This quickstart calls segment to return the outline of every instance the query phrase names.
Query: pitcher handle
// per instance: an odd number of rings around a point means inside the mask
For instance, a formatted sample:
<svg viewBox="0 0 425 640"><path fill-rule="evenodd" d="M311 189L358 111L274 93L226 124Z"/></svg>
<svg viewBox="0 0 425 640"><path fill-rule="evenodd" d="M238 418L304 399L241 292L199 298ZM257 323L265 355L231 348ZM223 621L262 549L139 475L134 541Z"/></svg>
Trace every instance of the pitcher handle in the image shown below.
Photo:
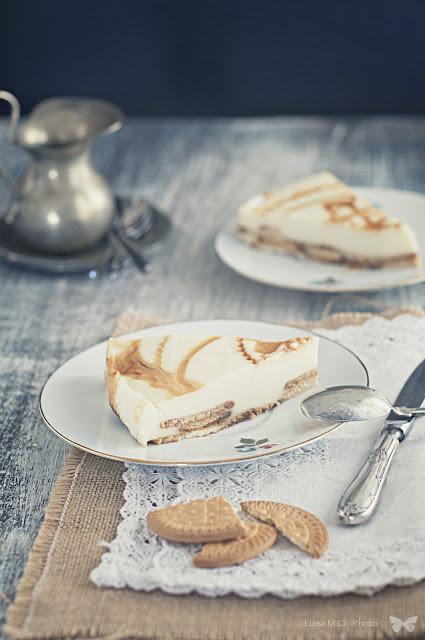
<svg viewBox="0 0 425 640"><path fill-rule="evenodd" d="M19 120L20 116L20 106L19 102L15 96L11 93L4 90L0 90L0 100L6 101L10 106L10 117L9 122L6 128L5 135L6 140L13 145L15 141L15 135L17 124Z"/></svg>
<svg viewBox="0 0 425 640"><path fill-rule="evenodd" d="M8 124L5 131L5 140L11 144L15 143L15 134L20 115L20 105L16 97L11 93L4 90L0 90L0 100L6 101L10 106L10 116ZM4 166L0 164L0 179L4 181L11 191L14 189L15 185L14 181L8 170ZM13 212L10 210L0 214L0 219L2 219L6 222L11 222L7 219L13 217Z"/></svg>

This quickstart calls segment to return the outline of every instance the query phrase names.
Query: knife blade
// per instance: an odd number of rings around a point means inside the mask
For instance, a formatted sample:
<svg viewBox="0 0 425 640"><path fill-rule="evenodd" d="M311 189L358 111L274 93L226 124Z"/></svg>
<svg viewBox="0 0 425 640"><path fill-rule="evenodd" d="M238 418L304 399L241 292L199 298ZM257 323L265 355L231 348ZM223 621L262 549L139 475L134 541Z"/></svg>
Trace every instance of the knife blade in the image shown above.
<svg viewBox="0 0 425 640"><path fill-rule="evenodd" d="M425 358L416 368L409 377L403 386L396 399L393 405L400 409L406 409L408 414L409 408L422 406L421 405L425 397ZM397 419L397 414L390 412L386 422ZM413 426L413 421L411 421Z"/></svg>
<svg viewBox="0 0 425 640"><path fill-rule="evenodd" d="M378 439L375 443L364 464L339 501L337 508L337 513L341 522L347 525L357 525L366 522L374 513L395 453L400 443L406 438L413 426L416 418L408 415L404 416L391 411L386 419L385 424ZM417 407L421 405L425 397L425 358L416 368L404 384L394 404L398 407Z"/></svg>

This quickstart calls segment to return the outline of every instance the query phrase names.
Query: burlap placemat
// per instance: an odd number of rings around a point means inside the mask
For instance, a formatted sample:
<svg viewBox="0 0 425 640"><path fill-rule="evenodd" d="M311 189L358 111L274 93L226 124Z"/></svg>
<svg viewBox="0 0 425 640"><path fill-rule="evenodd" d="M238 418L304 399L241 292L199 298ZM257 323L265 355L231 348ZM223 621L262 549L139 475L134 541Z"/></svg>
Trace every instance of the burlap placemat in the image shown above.
<svg viewBox="0 0 425 640"><path fill-rule="evenodd" d="M333 638L344 639L393 638L394 634L389 621L389 615L404 619L415 615L419 616L414 632L406 634L409 638L425 638L425 581L412 587L386 589L371 598L351 595L334 598L300 598L291 602L267 596L257 600L248 600L233 596L213 599L192 595L176 597L159 592L146 593L129 590L97 589L88 579L90 572L97 564L103 551L99 541L113 539L120 517L119 512L123 502L123 464L85 454L75 449L70 452L50 498L43 523L30 555L13 604L9 607L6 631L11 637L24 639L101 638L105 640L137 639L170 640L285 640ZM336 328L345 324L365 322L372 314L335 314L320 323L321 327ZM153 322L134 314L127 314L121 318L118 327L119 334ZM425 315L420 309L398 310L383 313L388 318L407 311L416 315Z"/></svg>

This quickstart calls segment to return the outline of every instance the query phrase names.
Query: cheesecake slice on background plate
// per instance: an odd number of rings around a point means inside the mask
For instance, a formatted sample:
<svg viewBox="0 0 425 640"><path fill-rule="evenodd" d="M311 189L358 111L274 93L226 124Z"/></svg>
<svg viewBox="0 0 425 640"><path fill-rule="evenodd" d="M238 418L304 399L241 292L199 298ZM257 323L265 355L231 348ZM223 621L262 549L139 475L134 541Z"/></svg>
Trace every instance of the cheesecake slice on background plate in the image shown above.
<svg viewBox="0 0 425 640"><path fill-rule="evenodd" d="M297 395L317 382L318 350L318 338L311 336L301 336L275 342L226 336L166 335L129 340L110 339L107 348L105 377L110 405L133 436L141 445L166 443L211 434L258 415Z"/></svg>
<svg viewBox="0 0 425 640"><path fill-rule="evenodd" d="M356 268L373 268L418 266L420 259L418 242L412 229L399 219L388 215L381 209L371 204L367 198L359 195L329 172L323 172L298 181L284 188L255 196L238 209L237 228L240 237L250 244L261 248L284 252L318 261L347 265Z"/></svg>
<svg viewBox="0 0 425 640"><path fill-rule="evenodd" d="M236 216L230 212L226 223L215 237L215 249L220 259L237 273L254 281L283 288L321 292L351 292L370 291L425 282L425 274L421 257L425 255L425 194L397 189L376 187L349 187L329 172L325 171L293 183L275 191L264 192L251 198L240 206Z"/></svg>

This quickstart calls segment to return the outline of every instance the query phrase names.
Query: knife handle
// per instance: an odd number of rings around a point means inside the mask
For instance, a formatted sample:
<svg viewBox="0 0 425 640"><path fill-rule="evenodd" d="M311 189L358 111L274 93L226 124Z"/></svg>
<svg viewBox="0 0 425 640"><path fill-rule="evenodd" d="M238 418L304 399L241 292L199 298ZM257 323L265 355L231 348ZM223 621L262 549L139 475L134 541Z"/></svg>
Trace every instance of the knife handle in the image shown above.
<svg viewBox="0 0 425 640"><path fill-rule="evenodd" d="M393 457L400 441L401 430L396 428L387 428L381 434L360 471L346 490L338 503L337 512L342 523L349 525L358 525L368 520L375 510Z"/></svg>

